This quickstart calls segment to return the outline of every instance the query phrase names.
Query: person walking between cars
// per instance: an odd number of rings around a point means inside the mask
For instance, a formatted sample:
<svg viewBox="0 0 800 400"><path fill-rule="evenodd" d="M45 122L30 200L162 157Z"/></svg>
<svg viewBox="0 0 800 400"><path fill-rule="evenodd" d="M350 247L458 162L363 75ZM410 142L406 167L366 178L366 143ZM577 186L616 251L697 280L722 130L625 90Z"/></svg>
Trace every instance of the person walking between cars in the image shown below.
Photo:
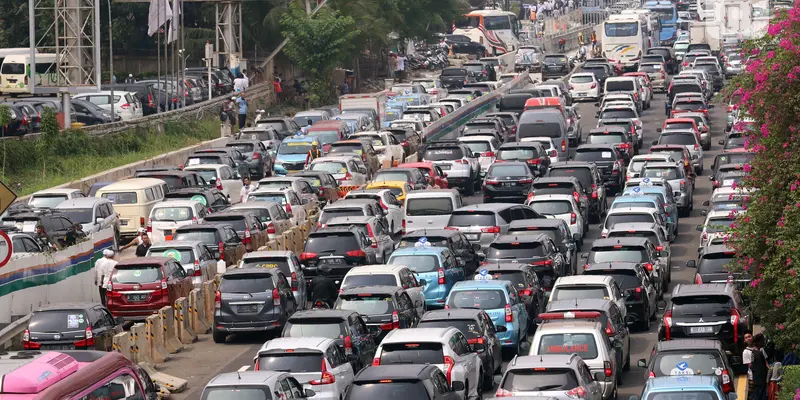
<svg viewBox="0 0 800 400"><path fill-rule="evenodd" d="M328 275L330 268L323 266L318 269L318 275L312 279L311 286L312 301L315 303L319 301L323 302L328 305L328 307L332 308L335 301L338 296L338 289L335 283Z"/></svg>
<svg viewBox="0 0 800 400"><path fill-rule="evenodd" d="M141 242L137 247L135 253L136 257L144 257L147 253L147 252L152 245L149 238L148 234L146 232L141 235Z"/></svg>
<svg viewBox="0 0 800 400"><path fill-rule="evenodd" d="M105 249L103 252L103 257L95 262L95 275L94 284L99 287L99 292L102 305L106 307L107 301L107 286L110 280L110 276L114 267L118 263L113 258L115 254L113 250L109 249Z"/></svg>
<svg viewBox="0 0 800 400"><path fill-rule="evenodd" d="M58 249L52 238L46 231L42 224L37 224L36 229L35 238L40 247L45 251L57 251Z"/></svg>
<svg viewBox="0 0 800 400"><path fill-rule="evenodd" d="M403 81L405 72L406 57L402 54L400 54L397 58L397 63L396 72L398 81L401 82Z"/></svg>
<svg viewBox="0 0 800 400"><path fill-rule="evenodd" d="M246 203L247 199L248 198L250 193L256 189L256 187L255 186L251 184L251 181L249 177L244 177L243 180L243 186L241 190L240 191L240 202L242 203Z"/></svg>
<svg viewBox="0 0 800 400"><path fill-rule="evenodd" d="M566 42L565 38L561 37L563 38L559 39L559 51L563 53L565 50L565 46Z"/></svg>
<svg viewBox="0 0 800 400"><path fill-rule="evenodd" d="M760 333L754 336L751 343L753 348L751 361L749 364L749 369L752 373L752 378L753 388L748 400L768 400L768 394L767 389L769 373L770 369L765 355L762 349L765 343L765 339L764 334Z"/></svg>
<svg viewBox="0 0 800 400"><path fill-rule="evenodd" d="M394 79L395 77L396 70L397 66L397 57L394 53L390 51L389 54L388 59L389 77Z"/></svg>
<svg viewBox="0 0 800 400"><path fill-rule="evenodd" d="M309 151L307 155L306 162L306 166L310 165L310 164L313 160L318 158L322 156L320 151L318 147L318 143L316 142L312 142L312 147Z"/></svg>
<svg viewBox="0 0 800 400"><path fill-rule="evenodd" d="M277 100L280 102L282 101L282 92L281 83L278 77L275 77L273 84Z"/></svg>
<svg viewBox="0 0 800 400"><path fill-rule="evenodd" d="M239 132L244 127L246 123L247 109L247 101L245 97L244 93L240 93L238 97L236 98L236 102L238 106L238 112Z"/></svg>

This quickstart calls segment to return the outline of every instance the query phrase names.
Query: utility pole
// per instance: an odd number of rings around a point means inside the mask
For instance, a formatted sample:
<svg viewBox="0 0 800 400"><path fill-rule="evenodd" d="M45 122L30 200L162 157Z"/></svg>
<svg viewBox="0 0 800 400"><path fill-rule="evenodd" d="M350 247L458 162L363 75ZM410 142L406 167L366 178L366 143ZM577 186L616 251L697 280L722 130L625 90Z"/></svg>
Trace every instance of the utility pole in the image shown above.
<svg viewBox="0 0 800 400"><path fill-rule="evenodd" d="M108 0L108 15L109 19L108 23L109 45L109 67L110 75L109 75L111 103L111 118L113 123L115 120L115 107L113 106L114 92L114 87L116 83L114 80L113 57L113 36L112 21L111 0Z"/></svg>

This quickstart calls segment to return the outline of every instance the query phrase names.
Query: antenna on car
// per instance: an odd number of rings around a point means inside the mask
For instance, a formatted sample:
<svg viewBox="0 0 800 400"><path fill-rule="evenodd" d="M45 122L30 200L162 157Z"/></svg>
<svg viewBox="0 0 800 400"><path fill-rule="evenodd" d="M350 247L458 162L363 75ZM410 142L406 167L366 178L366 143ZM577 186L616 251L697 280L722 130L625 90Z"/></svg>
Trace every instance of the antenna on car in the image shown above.
<svg viewBox="0 0 800 400"><path fill-rule="evenodd" d="M240 372L237 370L237 375L239 380L241 380Z"/></svg>

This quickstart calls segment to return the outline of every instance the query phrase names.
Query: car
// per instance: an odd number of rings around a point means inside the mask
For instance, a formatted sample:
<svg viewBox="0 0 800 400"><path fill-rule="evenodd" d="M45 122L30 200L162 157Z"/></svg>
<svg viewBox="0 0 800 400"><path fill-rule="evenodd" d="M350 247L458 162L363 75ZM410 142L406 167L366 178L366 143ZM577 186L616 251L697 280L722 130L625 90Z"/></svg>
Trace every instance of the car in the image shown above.
<svg viewBox="0 0 800 400"><path fill-rule="evenodd" d="M682 145L660 145L656 146L651 146L649 150L649 154L669 154L674 161L683 164L687 176L693 177L693 181L696 180L696 173L693 165L692 156L687 147Z"/></svg>
<svg viewBox="0 0 800 400"><path fill-rule="evenodd" d="M679 131L671 131L661 132L658 140L652 142L653 145L661 145L665 144L674 145L681 145L686 147L691 156L691 162L694 167L696 175L702 174L703 168L703 150L698 135L692 131Z"/></svg>
<svg viewBox="0 0 800 400"><path fill-rule="evenodd" d="M209 381L203 389L201 399L206 399L240 397L242 392L266 396L275 396L280 399L300 399L313 398L316 394L313 390L305 389L289 372L269 371L243 371L224 373L216 376Z"/></svg>
<svg viewBox="0 0 800 400"><path fill-rule="evenodd" d="M588 264L584 266L583 276L612 276L625 297L626 313L626 318L637 324L641 331L647 332L650 328L650 322L656 319L656 303L659 292L651 278L651 273L641 263L616 261L614 262Z"/></svg>
<svg viewBox="0 0 800 400"><path fill-rule="evenodd" d="M571 195L576 202L580 211L578 214L582 215L584 219L584 224L590 220L589 211L589 201L579 180L573 177L560 177L550 178L546 177L535 179L527 196L527 202L532 201L536 196L543 195Z"/></svg>
<svg viewBox="0 0 800 400"><path fill-rule="evenodd" d="M186 200L197 201L210 210L210 213L221 211L230 207L230 200L223 192L216 188L185 188L176 190L164 194L164 201L173 200Z"/></svg>
<svg viewBox="0 0 800 400"><path fill-rule="evenodd" d="M300 306L294 296L292 288L283 272L278 268L237 268L228 270L222 275L217 292L217 306L214 313L212 336L215 343L224 343L228 335L240 332L266 332L272 330L281 331L289 316L296 312ZM243 294L249 295L243 300Z"/></svg>
<svg viewBox="0 0 800 400"><path fill-rule="evenodd" d="M497 398L513 397L521 399L551 400L556 399L582 398L588 400L603 400L601 382L605 381L606 377L603 371L592 373L585 362L579 354L564 355L560 354L550 354L538 356L522 356L512 359L499 381L496 393Z"/></svg>
<svg viewBox="0 0 800 400"><path fill-rule="evenodd" d="M275 202L253 201L249 201L244 203L240 203L231 207L228 211L235 212L245 211L253 213L258 217L265 229L269 240L273 240L285 232L289 230L294 226L288 215L286 214L284 206Z"/></svg>
<svg viewBox="0 0 800 400"><path fill-rule="evenodd" d="M483 198L485 203L489 203L497 201L508 203L524 203L535 176L526 162L503 162L494 164L489 167L484 181L483 188L484 194Z"/></svg>
<svg viewBox="0 0 800 400"><path fill-rule="evenodd" d="M541 215L564 220L568 224L571 235L578 235L579 248L583 244L583 236L588 233L589 228L586 220L587 216L573 195L567 194L545 194L543 195L538 195L526 201L526 204L531 207L534 211Z"/></svg>
<svg viewBox="0 0 800 400"><path fill-rule="evenodd" d="M382 218L369 216L349 216L347 217L338 217L327 220L326 227L351 226L359 227L369 238L372 247L376 253L377 261L384 264L394 249L394 244L389 227L385 225Z"/></svg>
<svg viewBox="0 0 800 400"><path fill-rule="evenodd" d="M255 184L258 189L280 189L289 188L293 190L301 199L305 199L312 203L317 201L318 197L310 179L298 176L282 176L280 177L270 177L261 179Z"/></svg>
<svg viewBox="0 0 800 400"><path fill-rule="evenodd" d="M606 238L596 239L593 243L590 252L582 254L581 258L586 259L588 264L622 261L642 263L644 268L651 274L651 279L659 297L667 291L671 269L669 265L664 265L661 260L662 254L649 239L641 237L618 237L614 239Z"/></svg>
<svg viewBox="0 0 800 400"><path fill-rule="evenodd" d="M629 187L623 196L617 197L611 205L611 210L616 212L627 209L644 208L653 210L657 227L662 230L663 236L670 240L674 240L677 234L677 217L673 219L672 215L668 215L670 208L675 206L667 203L664 199L664 194L670 189L668 184L663 186L653 186L651 187L662 189L662 192L646 190L640 186ZM624 218L617 216L613 224L618 224ZM634 224L638 218L632 215L637 213L632 213L630 218ZM601 237L607 237L607 232L602 232Z"/></svg>
<svg viewBox="0 0 800 400"><path fill-rule="evenodd" d="M414 78L411 83L421 85L425 88L427 93L431 96L431 101L437 101L443 99L446 95L447 91L440 80L435 78Z"/></svg>
<svg viewBox="0 0 800 400"><path fill-rule="evenodd" d="M679 212L681 217L688 217L693 207L693 203L694 185L691 177L685 176L685 169L679 164L672 162L657 162L649 161L644 164L639 177L646 178L659 178L667 180L675 198L678 203Z"/></svg>
<svg viewBox="0 0 800 400"><path fill-rule="evenodd" d="M471 149L463 144L453 142L449 143L443 143L440 142L431 144L427 147L421 157L422 162L432 162L443 170L447 175L447 179L449 187L454 187L463 188L465 195L470 196L474 194L480 187L481 177L481 169L477 154L473 153Z"/></svg>
<svg viewBox="0 0 800 400"><path fill-rule="evenodd" d="M687 268L697 269L695 276L695 283L699 284L706 283L726 283L733 284L741 290L750 282L749 275L742 272L728 271L727 265L735 261L736 251L728 245L724 244L711 244L706 246L699 255L699 261L691 260L687 261Z"/></svg>
<svg viewBox="0 0 800 400"><path fill-rule="evenodd" d="M568 162L560 162L552 164L547 171L546 177L574 177L578 179L583 187L584 193L589 200L589 218L590 222L595 222L600 220L601 216L607 212L607 208L606 189L598 168L593 162L582 162L570 161Z"/></svg>
<svg viewBox="0 0 800 400"><path fill-rule="evenodd" d="M370 183L395 182L405 182L409 184L413 190L417 190L426 189L428 186L428 180L418 168L406 168L394 167L382 169L374 175ZM395 193L396 197L401 194Z"/></svg>
<svg viewBox="0 0 800 400"><path fill-rule="evenodd" d="M383 285L396 286L402 287L406 292L414 303L418 315L423 315L426 310L423 289L426 282L422 279L418 281L414 273L408 267L403 265L381 264L382 265L363 266L350 270L344 278L341 284L340 291L350 287Z"/></svg>
<svg viewBox="0 0 800 400"><path fill-rule="evenodd" d="M678 118L668 118L664 123L661 129L664 130L676 129L678 130L693 129L699 134L701 143L704 151L710 150L711 144L710 124L705 114L698 112L681 112Z"/></svg>
<svg viewBox="0 0 800 400"><path fill-rule="evenodd" d="M545 152L551 163L555 163L560 161L562 156L558 150L556 146L556 138L553 138L545 136L534 136L521 139L521 143L537 143L541 144Z"/></svg>
<svg viewBox="0 0 800 400"><path fill-rule="evenodd" d="M202 176L209 185L222 192L229 201L233 204L241 202L240 192L243 186L243 182L238 172L228 165L220 164L209 164L192 164L188 165L183 169L186 171L195 172Z"/></svg>
<svg viewBox="0 0 800 400"><path fill-rule="evenodd" d="M546 302L546 297L544 289L539 283L539 280L534 267L528 264L506 261L498 261L495 263L490 263L482 265L481 269L486 271L495 280L507 280L516 286L521 299L525 304L527 308L529 317L530 331L534 329L534 320L544 310Z"/></svg>
<svg viewBox="0 0 800 400"><path fill-rule="evenodd" d="M204 176L197 171L183 171L179 170L171 171L142 171L138 170L134 173L134 177L139 178L145 178L143 177L158 179L164 181L170 190L175 190L183 188L196 187L201 187L214 186L207 182Z"/></svg>
<svg viewBox="0 0 800 400"><path fill-rule="evenodd" d="M566 222L560 219L529 219L512 221L508 230L508 234L521 235L532 235L545 234L553 239L557 249L565 258L568 271L577 272L578 247L580 237L570 234L569 229ZM545 290L548 297L554 279L543 279L546 274L542 271L537 271L538 278Z"/></svg>
<svg viewBox="0 0 800 400"><path fill-rule="evenodd" d="M122 260L114 265L107 287L107 307L114 317L121 317L126 320L141 321L152 315L165 306L172 306L179 297L189 297L190 291L194 289L191 276L187 274L186 270L177 260L167 257L138 257L138 258Z"/></svg>
<svg viewBox="0 0 800 400"><path fill-rule="evenodd" d="M609 104L603 107L596 115L598 119L597 128L613 125L621 125L629 129L631 133L631 138L630 142L635 145L632 151L642 147L644 132L643 124L641 118L641 114L637 112L632 106L626 105Z"/></svg>
<svg viewBox="0 0 800 400"><path fill-rule="evenodd" d="M38 209L50 209L55 207L62 202L68 200L86 197L84 193L77 189L67 188L65 189L47 189L35 192L36 193L31 194L26 203L33 208Z"/></svg>
<svg viewBox="0 0 800 400"><path fill-rule="evenodd" d="M567 56L562 54L546 54L542 61L542 79L547 80L553 78L560 78L569 74L572 67Z"/></svg>
<svg viewBox="0 0 800 400"><path fill-rule="evenodd" d="M529 45L521 45L519 48L515 57L515 64L514 71L519 72L525 71L532 72L541 72L542 68L542 59L544 52L541 46Z"/></svg>
<svg viewBox="0 0 800 400"><path fill-rule="evenodd" d="M641 396L642 399L669 398L673 396L701 396L707 400L734 400L736 395L732 393L726 396L723 391L720 384L715 377L705 376L683 376L688 374L681 372L679 377L671 376L658 377L647 380ZM628 400L640 400L639 396L633 395ZM681 362L681 366L686 365ZM680 371L684 370L676 367Z"/></svg>
<svg viewBox="0 0 800 400"><path fill-rule="evenodd" d="M182 167L184 169L188 166L210 164L218 165L216 164L226 165L230 167L240 175L243 176L248 175L247 166L244 162L245 158L243 154L236 149L223 147L221 148L211 148L195 150L192 154L188 155Z"/></svg>
<svg viewBox="0 0 800 400"><path fill-rule="evenodd" d="M291 136L295 135L296 132L300 131L300 127L292 118L276 116L271 116L263 117L264 116L255 120L254 127L259 128L272 128L278 135L279 141ZM273 148L267 147L274 152L278 148L274 145ZM259 134L259 140L262 140ZM279 142L275 144L277 145L281 144Z"/></svg>
<svg viewBox="0 0 800 400"><path fill-rule="evenodd" d="M305 243L304 249L300 256L300 260L305 264L304 270L309 286L313 277L318 275L321 269L328 270L327 275L338 285L349 270L355 266L377 264L377 257L376 250L371 247L371 241L361 228L354 226L339 226L337 227L326 227L310 233Z"/></svg>
<svg viewBox="0 0 800 400"><path fill-rule="evenodd" d="M77 224L70 219L68 215L55 210L27 211L31 208L19 210L22 212L10 213L3 218L4 225L11 225L21 232L32 235L36 235L36 227L41 225L48 234L52 244L63 247L67 247L86 237L86 233L76 228L76 225L81 228L82 224Z"/></svg>
<svg viewBox="0 0 800 400"><path fill-rule="evenodd" d="M604 126L590 130L585 142L585 146L590 144L595 145L613 145L619 152L625 164L629 163L630 159L638 153L639 145L636 136L632 134L625 126L615 125L604 125ZM610 121L606 120L604 123Z"/></svg>
<svg viewBox="0 0 800 400"><path fill-rule="evenodd" d="M107 198L87 197L85 198L77 198L64 201L55 206L54 210L68 217L71 221L81 225L83 232L89 234L109 228L113 228L115 239L119 242L119 216L114 210L114 206Z"/></svg>
<svg viewBox="0 0 800 400"><path fill-rule="evenodd" d="M227 224L218 224L205 223L201 224L194 224L182 226L176 229L172 240L178 241L187 240L197 240L203 242L212 253L214 258L224 262L227 265L235 265L243 256L245 252L245 246L232 226Z"/></svg>
<svg viewBox="0 0 800 400"><path fill-rule="evenodd" d="M521 299L515 285L505 280L496 280L486 271L481 271L474 280L459 282L454 286L447 298L446 309L473 308L483 309L491 318L496 327L501 325L506 328L506 332L498 332L498 337L502 342L503 349L516 356L523 353L523 343L529 332L528 310L525 304Z"/></svg>
<svg viewBox="0 0 800 400"><path fill-rule="evenodd" d="M247 253L237 264L235 268L254 268L279 269L287 279L291 287L295 299L300 309L304 309L307 301L311 300L309 292L306 287L304 271L298 258L293 252L284 250L272 251L259 250Z"/></svg>
<svg viewBox="0 0 800 400"><path fill-rule="evenodd" d="M415 311L419 306L420 300L413 301L403 287L391 285L372 285L370 286L355 286L341 290L333 308L337 310L346 310L358 312L364 319L370 332L374 334L377 342L382 343L383 339L393 330L415 328L421 316ZM376 351L375 358L379 357L380 348Z"/></svg>
<svg viewBox="0 0 800 400"><path fill-rule="evenodd" d="M260 189L250 192L247 198L247 202L251 201L274 202L284 206L287 215L292 222L292 226L296 226L308 219L308 215L317 209L316 201L311 202L306 198L302 198L294 190L289 188L279 189Z"/></svg>
<svg viewBox="0 0 800 400"><path fill-rule="evenodd" d="M735 393L734 380L736 375L720 342L712 339L676 339L676 340L656 342L650 353L649 359L638 359L638 366L645 369L645 379L682 375L710 376L718 380L725 394ZM691 370L691 374L686 372Z"/></svg>
<svg viewBox="0 0 800 400"><path fill-rule="evenodd" d="M379 217L383 216L383 211L378 202L371 198L366 198L363 197L359 198L343 199L331 204L326 205L319 216L317 225L317 229L324 228L329 220L337 217L360 216L372 216Z"/></svg>
<svg viewBox="0 0 800 400"><path fill-rule="evenodd" d="M620 201L632 200L630 204L626 202L617 208L612 207L609 211L603 224L600 225L601 231L601 237L606 237L609 229L613 228L615 224L622 223L634 223L638 222L649 223L655 223L661 227L665 235L669 237L672 233L668 231L668 226L665 218L665 214L664 210L657 207L658 199L647 196L622 196L626 197Z"/></svg>
<svg viewBox="0 0 800 400"><path fill-rule="evenodd" d="M670 154L662 153L656 153L654 154L638 154L631 158L626 170L626 182L630 179L640 177L642 168L646 162L670 162L675 163L675 161Z"/></svg>
<svg viewBox="0 0 800 400"><path fill-rule="evenodd" d="M571 270L566 258L556 247L552 239L544 233L523 235L511 234L500 235L485 251L485 260L490 263L496 263L511 260L519 260L530 266L532 271L537 275L542 284L546 288L552 287L552 282L563 276L572 275L576 272Z"/></svg>
<svg viewBox="0 0 800 400"><path fill-rule="evenodd" d="M418 247L400 248L394 251L389 259L387 264L407 266L414 274L418 281L424 280L423 289L426 309L443 308L449 293L457 282L463 281L466 275L464 269L458 263L454 254L449 248L441 247L425 246L424 243L431 243L421 238L417 243L422 244Z"/></svg>
<svg viewBox="0 0 800 400"><path fill-rule="evenodd" d="M252 210L228 210L210 215L205 217L204 222L212 224L227 224L234 228L241 241L245 246L246 251L254 251L269 241L268 234L268 227L262 224L259 215Z"/></svg>
<svg viewBox="0 0 800 400"><path fill-rule="evenodd" d="M558 156L555 150L547 151L541 142L508 142L502 144L496 151L495 163L506 162L523 162L527 164L533 174L538 177L544 175L551 163L551 155Z"/></svg>
<svg viewBox="0 0 800 400"><path fill-rule="evenodd" d="M209 214L206 207L198 201L190 200L166 200L154 205L150 212L145 229L153 242L158 242L171 239L174 235L175 230L179 227L191 224L202 223L205 217Z"/></svg>
<svg viewBox="0 0 800 400"><path fill-rule="evenodd" d="M112 316L108 309L101 304L88 302L63 302L40 306L31 313L27 326L22 335L22 348L28 350L50 351L57 350L88 350L113 351L113 337L117 334L123 332L124 321L120 318Z"/></svg>
<svg viewBox="0 0 800 400"><path fill-rule="evenodd" d="M663 266L671 266L671 251L669 242L663 233L663 231L656 223L619 223L610 229L607 236L608 238L629 237L641 237L646 238L651 241L659 252L659 260ZM671 283L671 268L669 268L666 277L666 282Z"/></svg>
<svg viewBox="0 0 800 400"><path fill-rule="evenodd" d="M481 173L481 178L485 177L490 167L495 161L495 155L497 150L500 146L501 141L497 139L497 135L484 135L480 132L476 135L471 135L469 131L462 133L462 137L458 138L458 142L464 144L472 150L473 154L477 154Z"/></svg>
<svg viewBox="0 0 800 400"><path fill-rule="evenodd" d="M480 263L479 254L480 249L478 244L471 244L463 233L456 230L438 229L431 229L423 228L406 233L402 236L396 246L396 249L412 247L416 247L422 238L426 238L424 242L430 243L432 247L445 247L449 249L456 258L457 264L464 269L465 275L472 275L477 271Z"/></svg>
<svg viewBox="0 0 800 400"><path fill-rule="evenodd" d="M404 398L439 400L462 400L466 398L464 395L465 385L463 381L448 381L445 375L437 365L425 364L405 364L401 365L387 365L369 366L358 373L352 386L345 396L343 400L359 400L379 398L390 400L400 400Z"/></svg>
<svg viewBox="0 0 800 400"><path fill-rule="evenodd" d="M706 213L706 217L704 223L696 226L696 229L701 232L700 241L698 248L698 253L702 250L715 239L723 239L728 235L729 231L740 215L737 215L740 213L730 210L712 210Z"/></svg>
<svg viewBox="0 0 800 400"><path fill-rule="evenodd" d="M284 337L269 340L263 344L254 357L254 371L276 371L289 372L306 390L310 390L315 393L314 397L333 399L341 398L354 379L355 371L353 365L334 339L313 337Z"/></svg>
<svg viewBox="0 0 800 400"><path fill-rule="evenodd" d="M500 235L506 233L509 222L519 219L527 219L546 218L537 213L528 206L508 203L492 203L488 204L481 204L467 205L453 211L450 216L446 229L453 229L461 231L471 243L480 244L482 250L487 249L492 242Z"/></svg>
<svg viewBox="0 0 800 400"><path fill-rule="evenodd" d="M389 224L387 228L389 235L394 235L400 232L403 226L403 202L398 199L390 188L379 188L377 189L358 189L349 191L344 199L373 199L379 201L387 220Z"/></svg>
<svg viewBox="0 0 800 400"><path fill-rule="evenodd" d="M337 186L360 186L367 182L369 177L367 169L360 164L356 154L351 155L342 155L321 157L313 160L308 166L307 171L330 173L337 180Z"/></svg>
<svg viewBox="0 0 800 400"><path fill-rule="evenodd" d="M664 70L668 68L664 63L656 61L657 62L641 62L638 71L646 73L651 82L654 92L657 90L661 92L666 92L668 87L667 80L667 74Z"/></svg>
<svg viewBox="0 0 800 400"><path fill-rule="evenodd" d="M114 114L120 116L123 121L130 121L138 118L142 118L143 114L143 107L138 98L136 92L120 91L114 91L113 101L111 101L111 91L100 91L93 93L83 93L74 95L74 99L82 99L94 104L107 111L111 111L113 106Z"/></svg>
<svg viewBox="0 0 800 400"><path fill-rule="evenodd" d="M213 277L219 272L218 262L213 253L206 245L199 241L183 241L171 240L153 244L147 251L145 256L150 257L152 256L173 258L180 263L188 275L192 277L192 281L194 288L200 288L205 281L213 280Z"/></svg>
<svg viewBox="0 0 800 400"><path fill-rule="evenodd" d="M595 101L599 101L602 94L599 81L594 73L588 72L577 73L572 74L569 79L571 97L576 100L592 99Z"/></svg>
<svg viewBox="0 0 800 400"><path fill-rule="evenodd" d="M306 179L317 194L318 198L317 200L320 208L339 199L339 184L337 179L330 173L322 171L316 171L306 170L308 171L299 172L291 174L290 176L302 177Z"/></svg>
<svg viewBox="0 0 800 400"><path fill-rule="evenodd" d="M368 138L372 140L372 145L378 155L379 160L382 165L394 166L396 163L400 163L405 159L403 147L400 143L391 133L384 131L377 132L360 132L350 137L356 139L364 137Z"/></svg>
<svg viewBox="0 0 800 400"><path fill-rule="evenodd" d="M234 148L242 153L246 157L245 161L249 174L252 179L259 179L272 174L273 168L273 156L270 151L270 146L276 150L278 143L277 139L268 141L269 147L260 139L254 140L247 140L241 139L228 142L224 146Z"/></svg>
<svg viewBox="0 0 800 400"><path fill-rule="evenodd" d="M319 143L318 139L304 135L286 137L281 143L276 152L273 169L274 174L280 176L289 174L295 172L300 172L305 169L307 156L312 147L312 143Z"/></svg>
<svg viewBox="0 0 800 400"><path fill-rule="evenodd" d="M356 311L324 309L316 309L312 310L299 311L291 315L285 325L281 337L321 337L333 339L353 366L354 371L360 371L366 366L371 365L377 346L374 334L370 333L363 317Z"/></svg>

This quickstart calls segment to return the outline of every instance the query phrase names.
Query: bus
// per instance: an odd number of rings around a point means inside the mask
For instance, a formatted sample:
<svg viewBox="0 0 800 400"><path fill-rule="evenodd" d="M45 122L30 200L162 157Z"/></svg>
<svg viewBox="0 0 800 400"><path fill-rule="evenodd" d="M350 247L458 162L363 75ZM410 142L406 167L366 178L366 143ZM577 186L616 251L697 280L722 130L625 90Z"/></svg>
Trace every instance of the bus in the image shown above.
<svg viewBox="0 0 800 400"><path fill-rule="evenodd" d="M31 49L27 48L7 48L5 49L0 49L0 65L1 65L6 56L12 55L25 54L29 54ZM35 50L37 54L39 53L38 49Z"/></svg>
<svg viewBox="0 0 800 400"><path fill-rule="evenodd" d="M643 19L635 15L616 14L610 16L609 20L603 22L601 33L601 45L602 55L612 63L619 64L627 70L637 70L642 55L646 53L650 46L651 40L646 31L649 30Z"/></svg>
<svg viewBox="0 0 800 400"><path fill-rule="evenodd" d="M32 86L29 81L30 63L30 53L23 54L12 54L5 57L0 67L0 94L10 94L13 98L20 94L32 94ZM35 56L35 86L58 86L58 74L56 62L57 58L55 54L40 53Z"/></svg>
<svg viewBox="0 0 800 400"><path fill-rule="evenodd" d="M672 3L667 1L649 1L645 3L645 8L650 11L658 20L660 24L660 33L659 37L661 46L672 46L677 39L678 27L677 25L678 19L676 6Z"/></svg>
<svg viewBox="0 0 800 400"><path fill-rule="evenodd" d="M498 55L517 50L519 47L519 35L521 27L516 14L512 12L491 9L485 10L475 10L466 14L464 19L456 22L453 34L467 36L472 40L485 46L485 55Z"/></svg>

